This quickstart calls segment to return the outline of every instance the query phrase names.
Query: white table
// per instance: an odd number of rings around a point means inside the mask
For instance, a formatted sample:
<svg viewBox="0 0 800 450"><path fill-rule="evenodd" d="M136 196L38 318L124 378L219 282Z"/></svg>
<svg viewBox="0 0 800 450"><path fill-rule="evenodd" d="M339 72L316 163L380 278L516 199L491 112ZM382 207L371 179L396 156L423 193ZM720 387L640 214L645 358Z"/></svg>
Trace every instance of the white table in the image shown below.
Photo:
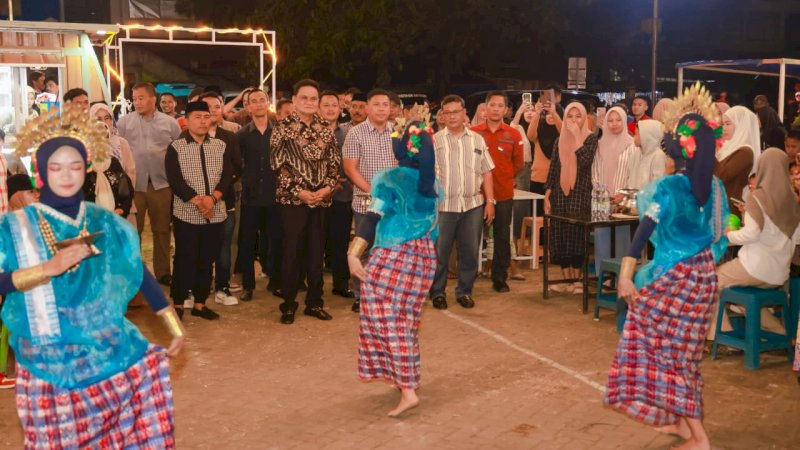
<svg viewBox="0 0 800 450"><path fill-rule="evenodd" d="M522 256L518 254L515 260L531 260L531 268L534 270L538 268L538 234L535 225L536 225L537 213L536 200L544 200L544 195L521 190L515 188L514 193L513 200L530 201L532 206L532 223L531 238L532 256ZM513 224L514 222L512 214L511 229L511 235L513 241Z"/></svg>

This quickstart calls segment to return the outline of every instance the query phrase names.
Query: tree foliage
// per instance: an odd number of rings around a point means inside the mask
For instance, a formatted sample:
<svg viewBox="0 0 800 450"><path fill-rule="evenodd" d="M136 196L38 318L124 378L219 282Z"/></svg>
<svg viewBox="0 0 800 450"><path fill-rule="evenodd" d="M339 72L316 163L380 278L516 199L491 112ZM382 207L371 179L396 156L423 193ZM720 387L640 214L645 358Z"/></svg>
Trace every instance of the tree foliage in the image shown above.
<svg viewBox="0 0 800 450"><path fill-rule="evenodd" d="M177 0L178 11L201 22L220 27L249 26L275 30L277 34L279 63L284 78L294 79L312 77L332 83L355 82L364 85L386 85L398 79L415 79L441 91L455 76L480 67L501 67L509 61L523 61L552 47L558 41L553 31L566 22L555 1L503 0L488 2L480 0L409 0L401 2L386 0L296 0L292 1L274 0Z"/></svg>

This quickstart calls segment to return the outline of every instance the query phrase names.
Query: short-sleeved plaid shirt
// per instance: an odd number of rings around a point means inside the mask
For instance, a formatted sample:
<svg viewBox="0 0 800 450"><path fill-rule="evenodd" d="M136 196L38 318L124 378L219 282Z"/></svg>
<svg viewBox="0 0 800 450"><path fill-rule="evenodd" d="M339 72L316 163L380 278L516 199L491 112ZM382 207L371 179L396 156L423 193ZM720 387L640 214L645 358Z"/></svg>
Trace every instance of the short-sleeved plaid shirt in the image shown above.
<svg viewBox="0 0 800 450"><path fill-rule="evenodd" d="M465 212L482 205L484 201L484 197L481 191L483 180L483 174L490 171L495 167L482 135L468 129L459 137L454 136L447 128L434 134L434 141L436 157L436 174L444 189L444 200L441 204L439 210L443 212Z"/></svg>
<svg viewBox="0 0 800 450"><path fill-rule="evenodd" d="M397 167L398 163L394 155L391 136L392 130L392 124L388 122L384 131L378 130L367 120L350 129L346 136L343 148L343 159L359 160L358 170L367 182L371 183L375 174L384 169ZM369 194L354 186L354 193L352 206L354 211L361 214L367 213Z"/></svg>

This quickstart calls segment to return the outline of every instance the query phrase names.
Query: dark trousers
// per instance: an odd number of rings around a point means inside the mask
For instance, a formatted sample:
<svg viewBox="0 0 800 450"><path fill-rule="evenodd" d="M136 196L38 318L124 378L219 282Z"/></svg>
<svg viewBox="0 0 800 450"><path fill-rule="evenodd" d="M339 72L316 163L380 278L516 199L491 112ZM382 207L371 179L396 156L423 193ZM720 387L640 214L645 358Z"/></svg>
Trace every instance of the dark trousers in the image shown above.
<svg viewBox="0 0 800 450"><path fill-rule="evenodd" d="M196 303L205 303L209 295L212 281L213 264L219 256L222 237L223 223L197 225L184 222L173 216L173 229L175 244L175 250L173 262L173 281L171 285L171 296L176 305L182 305L188 296L188 290L192 291Z"/></svg>
<svg viewBox="0 0 800 450"><path fill-rule="evenodd" d="M507 281L511 257L510 246L510 230L513 208L513 199L497 202L495 209L495 218L493 224L494 250L492 261L492 281Z"/></svg>
<svg viewBox="0 0 800 450"><path fill-rule="evenodd" d="M436 243L437 253L437 264L434 281L430 291L431 298L445 297L449 259L453 243L456 244L458 259L458 280L455 292L456 298L472 294L474 282L477 276L479 263L479 250L481 243L481 233L483 229L484 206L479 206L468 211L458 213L454 212L440 212L438 217L439 235Z"/></svg>
<svg viewBox="0 0 800 450"><path fill-rule="evenodd" d="M270 277L270 284L275 290L280 286L282 255L280 211L279 206L251 206L243 205L241 209L239 232L239 265L242 276L242 286L244 290L253 290L255 286L255 272L254 265L257 242L267 242L267 245L258 245L262 267L266 266L266 272ZM265 252L261 251L264 247L268 247Z"/></svg>
<svg viewBox="0 0 800 450"><path fill-rule="evenodd" d="M333 289L344 291L349 289L350 274L347 259L347 252L352 224L353 218L353 214L351 202L341 202L333 201L331 207L326 209L326 252L332 274L333 284Z"/></svg>
<svg viewBox="0 0 800 450"><path fill-rule="evenodd" d="M216 290L220 290L229 286L231 271L231 247L233 234L236 222L235 210L229 210L227 219L223 223L221 246L220 253L215 265L215 276L214 278Z"/></svg>
<svg viewBox="0 0 800 450"><path fill-rule="evenodd" d="M281 289L284 302L280 307L281 311L296 310L298 306L296 299L299 281L304 268L307 274L308 286L305 302L307 307L323 307L322 295L323 281L323 259L325 232L325 208L311 208L307 206L281 205L281 216L283 253L281 264Z"/></svg>
<svg viewBox="0 0 800 450"><path fill-rule="evenodd" d="M360 300L360 293L361 281L357 277L353 277L352 281L353 289L356 298ZM366 215L360 213L354 212L354 226L357 233L361 223L365 219ZM370 246L363 252L360 258L362 265L366 266L368 262L372 247Z"/></svg>

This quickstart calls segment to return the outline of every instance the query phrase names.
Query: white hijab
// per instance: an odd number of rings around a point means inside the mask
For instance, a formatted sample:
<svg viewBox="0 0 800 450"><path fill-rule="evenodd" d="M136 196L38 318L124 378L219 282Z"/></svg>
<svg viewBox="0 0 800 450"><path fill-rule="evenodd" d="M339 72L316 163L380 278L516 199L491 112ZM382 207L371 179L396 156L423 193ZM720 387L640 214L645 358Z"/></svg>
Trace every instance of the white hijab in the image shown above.
<svg viewBox="0 0 800 450"><path fill-rule="evenodd" d="M722 146L716 154L717 161L722 161L729 157L738 150L743 147L748 147L753 153L753 166L750 173L755 173L761 148L760 133L757 116L751 111L745 107L741 106L734 106L723 114L734 123L735 129L731 139L724 141Z"/></svg>
<svg viewBox="0 0 800 450"><path fill-rule="evenodd" d="M663 165L665 161L665 155L661 150L661 145L664 135L663 126L659 121L653 120L642 120L638 122L639 136L641 143L641 152L630 171L629 186L636 189L641 189L653 181L654 173L656 177L663 175ZM654 167L656 162L660 162L659 167Z"/></svg>

